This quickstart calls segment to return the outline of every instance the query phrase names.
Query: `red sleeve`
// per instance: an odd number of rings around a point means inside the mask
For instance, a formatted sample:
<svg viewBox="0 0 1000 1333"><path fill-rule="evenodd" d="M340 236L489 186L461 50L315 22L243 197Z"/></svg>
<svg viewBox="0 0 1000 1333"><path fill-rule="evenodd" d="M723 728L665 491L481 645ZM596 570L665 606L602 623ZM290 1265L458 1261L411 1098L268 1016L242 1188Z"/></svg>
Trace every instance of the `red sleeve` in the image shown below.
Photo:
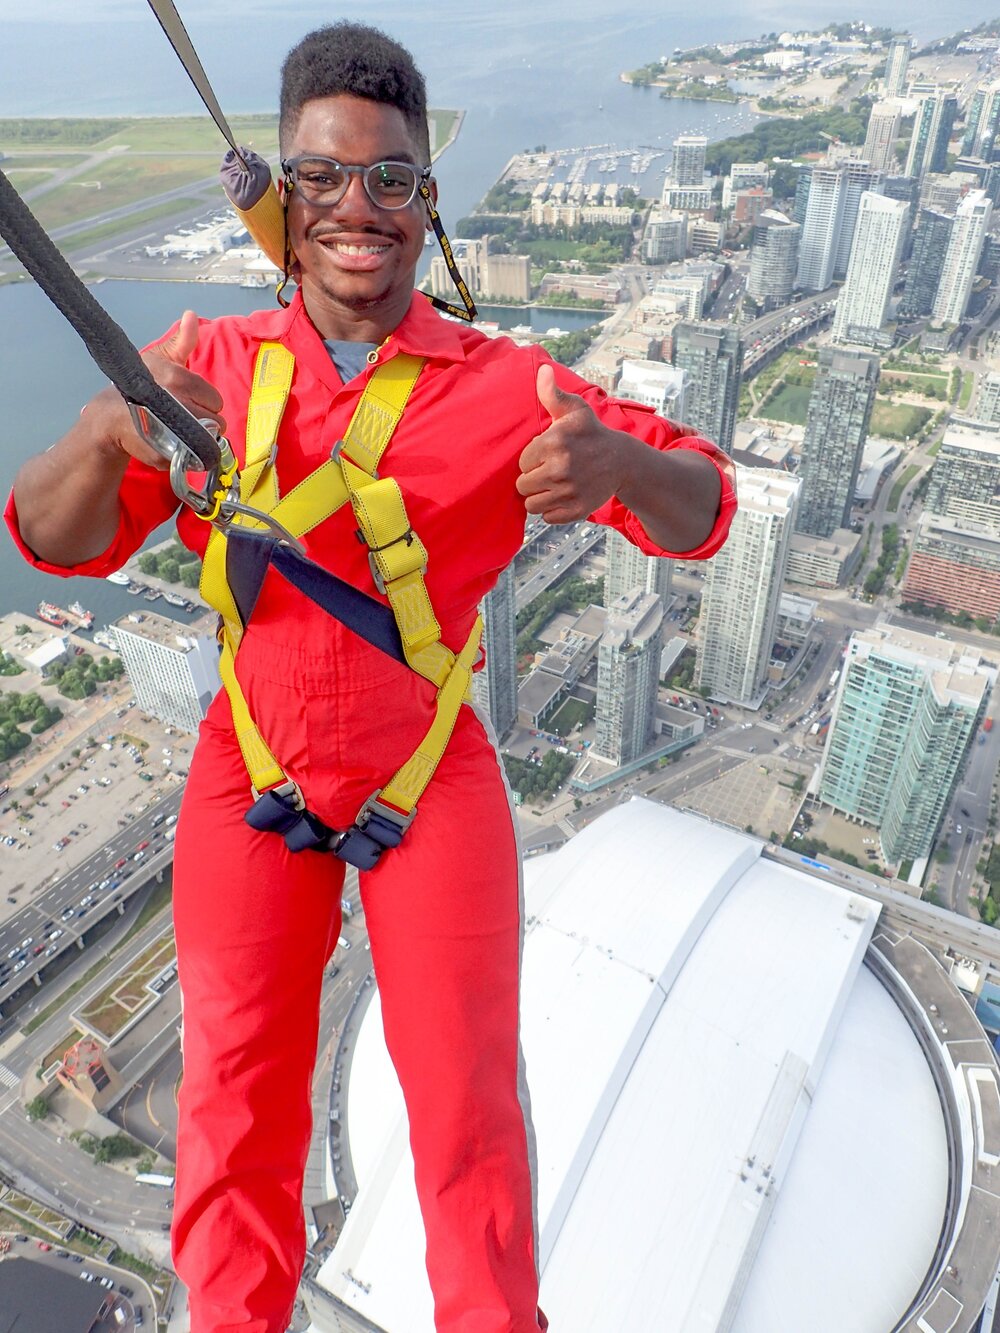
<svg viewBox="0 0 1000 1333"><path fill-rule="evenodd" d="M685 552L668 552L650 540L638 518L614 497L588 516L590 521L614 528L645 554L688 560L702 560L713 556L725 542L737 507L735 466L732 459L715 444L697 435L684 434L679 427L641 404L613 398L560 365L553 364L559 387L582 397L607 427L622 431L662 451L678 448L698 451L710 459L719 473L721 484L720 502L712 530L702 545ZM548 423L539 406L539 431L545 429Z"/></svg>
<svg viewBox="0 0 1000 1333"><path fill-rule="evenodd" d="M4 519L16 547L29 564L46 573L62 577L81 576L103 577L121 568L156 528L170 519L176 511L179 503L170 486L167 474L131 459L119 488L120 507L118 528L112 541L106 550L91 560L69 567L54 565L39 558L27 545L21 535L13 490L8 497L4 513ZM169 337L176 325L163 336Z"/></svg>

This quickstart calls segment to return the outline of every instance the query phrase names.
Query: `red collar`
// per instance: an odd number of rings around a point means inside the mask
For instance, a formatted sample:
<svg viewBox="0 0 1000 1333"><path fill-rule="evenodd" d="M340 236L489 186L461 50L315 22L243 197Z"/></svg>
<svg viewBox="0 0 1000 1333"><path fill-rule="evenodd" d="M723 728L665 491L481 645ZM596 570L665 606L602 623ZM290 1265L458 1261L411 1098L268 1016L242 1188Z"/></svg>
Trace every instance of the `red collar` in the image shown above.
<svg viewBox="0 0 1000 1333"><path fill-rule="evenodd" d="M465 331L462 325L440 316L422 293L414 292L408 311L387 341L387 350L397 350L424 357L453 362L465 361L466 353L462 336ZM256 314L250 324L252 335L261 341L283 341L293 328L299 338L321 340L306 311L300 290L297 291L289 307Z"/></svg>

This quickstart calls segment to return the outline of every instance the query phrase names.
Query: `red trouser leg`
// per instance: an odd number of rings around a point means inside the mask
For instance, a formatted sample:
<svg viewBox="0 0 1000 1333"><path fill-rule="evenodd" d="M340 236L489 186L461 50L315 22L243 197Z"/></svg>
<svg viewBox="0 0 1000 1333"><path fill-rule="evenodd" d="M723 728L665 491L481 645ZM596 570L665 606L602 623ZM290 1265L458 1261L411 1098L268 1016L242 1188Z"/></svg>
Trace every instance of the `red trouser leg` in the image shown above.
<svg viewBox="0 0 1000 1333"><path fill-rule="evenodd" d="M309 1106L322 968L337 938L343 865L329 854L288 854L278 834L254 834L243 822L248 790L234 741L208 723L189 778L175 861L175 919L184 1010L185 1074L181 1092L174 1244L176 1269L191 1291L192 1333L284 1333L301 1269L304 1247L301 1189L311 1123ZM361 880L387 1039L406 1099L439 1333L537 1333L537 1289L528 1124L519 1091L518 996L520 925L517 858L510 811L494 753L472 711L464 707L454 737L403 843Z"/></svg>
<svg viewBox="0 0 1000 1333"><path fill-rule="evenodd" d="M372 873L361 877L362 894L379 988L386 1039L407 1103L417 1188L427 1239L427 1264L435 1300L435 1326L440 1333L538 1333L534 1214L526 1105L519 1098L518 990L521 931L518 860L510 810L494 750L486 744L479 720L466 707L451 744L420 804L418 816L400 847L385 855Z"/></svg>
<svg viewBox="0 0 1000 1333"><path fill-rule="evenodd" d="M285 1333L306 1251L301 1190L311 1128L311 1075L315 1061L322 970L339 934L343 864L330 856L288 853L279 835L254 833L242 820L248 801L246 774L231 762L232 754L206 731L193 762L176 848L174 906L180 980L184 999L183 1028L184 1073L179 1100L178 1164L173 1233L175 1267L190 1291L191 1333Z"/></svg>

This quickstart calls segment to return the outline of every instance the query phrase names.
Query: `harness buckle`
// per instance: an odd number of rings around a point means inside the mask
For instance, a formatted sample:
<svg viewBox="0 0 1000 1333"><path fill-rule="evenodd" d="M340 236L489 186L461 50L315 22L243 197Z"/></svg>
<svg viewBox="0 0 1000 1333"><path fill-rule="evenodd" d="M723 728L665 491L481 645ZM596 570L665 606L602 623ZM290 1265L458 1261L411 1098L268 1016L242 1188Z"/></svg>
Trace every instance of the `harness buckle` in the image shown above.
<svg viewBox="0 0 1000 1333"><path fill-rule="evenodd" d="M371 576L378 592L384 596L386 595L386 580L379 568L376 558L378 554L401 542L405 542L409 548L417 538L412 528L408 528L400 536L380 546L369 548L368 560ZM419 572L422 577L426 573L427 563L426 558L417 569L404 571L404 574L408 573ZM389 582L395 581L391 578Z"/></svg>
<svg viewBox="0 0 1000 1333"><path fill-rule="evenodd" d="M373 868L384 851L398 846L417 813L416 807L408 814L395 810L379 800L380 793L377 789L363 804L352 826L339 837L330 849L338 858L353 865L360 870L369 870Z"/></svg>

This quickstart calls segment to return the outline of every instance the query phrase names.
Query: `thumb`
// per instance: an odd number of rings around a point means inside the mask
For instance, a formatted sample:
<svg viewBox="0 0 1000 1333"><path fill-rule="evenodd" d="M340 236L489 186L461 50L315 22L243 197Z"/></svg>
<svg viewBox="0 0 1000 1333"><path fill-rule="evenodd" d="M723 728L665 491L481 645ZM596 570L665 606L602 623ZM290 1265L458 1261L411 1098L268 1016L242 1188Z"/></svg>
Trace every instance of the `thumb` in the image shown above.
<svg viewBox="0 0 1000 1333"><path fill-rule="evenodd" d="M197 346L199 338L199 323L197 314L191 310L185 310L173 334L158 345L159 352L168 359L180 365L186 365L188 358Z"/></svg>
<svg viewBox="0 0 1000 1333"><path fill-rule="evenodd" d="M554 421L566 416L583 402L578 395L561 390L556 382L553 367L548 364L542 364L537 371L536 388L539 403Z"/></svg>

